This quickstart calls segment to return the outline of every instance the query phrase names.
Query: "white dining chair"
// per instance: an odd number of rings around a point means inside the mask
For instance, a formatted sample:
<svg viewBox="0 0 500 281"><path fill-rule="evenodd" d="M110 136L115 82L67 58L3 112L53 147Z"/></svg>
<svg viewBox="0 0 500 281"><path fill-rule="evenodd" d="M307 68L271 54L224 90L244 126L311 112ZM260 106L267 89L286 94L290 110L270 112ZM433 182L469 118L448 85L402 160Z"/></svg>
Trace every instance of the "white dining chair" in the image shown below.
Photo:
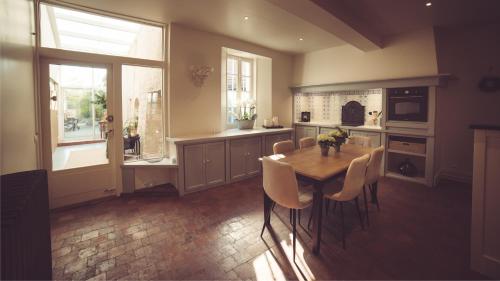
<svg viewBox="0 0 500 281"><path fill-rule="evenodd" d="M372 143L370 138L369 137L359 136L351 136L347 139L347 143L350 144L359 145L365 147L371 147Z"/></svg>
<svg viewBox="0 0 500 281"><path fill-rule="evenodd" d="M358 197L363 189L365 181L365 176L367 168L367 164L370 158L369 153L353 160L350 164L345 177L342 188L339 192L333 191L339 189L334 186L330 186L323 191L325 199L334 201L334 213L338 202L340 202L340 207L342 227L342 241L343 247L345 250L345 232L344 221L343 204L344 202L353 201L355 202L357 211L362 229L364 229L364 227L360 209ZM309 219L308 226L309 227L312 218L312 214ZM328 212L328 200L326 206L325 206Z"/></svg>
<svg viewBox="0 0 500 281"><path fill-rule="evenodd" d="M297 212L311 205L312 203L313 197L312 193L300 188L297 181L294 169L290 164L277 161L267 157L263 157L262 163L263 167L263 183L264 191L273 202L273 203L292 210L292 225L293 247L293 256L295 262L296 242L296 230ZM269 212L262 229L261 238L267 223L270 223L270 217L272 212Z"/></svg>
<svg viewBox="0 0 500 281"><path fill-rule="evenodd" d="M311 147L316 145L316 142L314 138L310 137L304 137L299 140L299 148L302 149L307 147Z"/></svg>
<svg viewBox="0 0 500 281"><path fill-rule="evenodd" d="M274 143L273 148L273 153L276 154L281 154L293 151L294 149L294 145L292 141L290 140L285 140L287 141L282 141Z"/></svg>
<svg viewBox="0 0 500 281"><path fill-rule="evenodd" d="M380 171L382 163L382 160L384 152L384 146L380 146L371 152L370 160L367 165L367 169L365 177L365 182L363 187L363 191L365 204L365 208L368 226L369 225L368 206L366 196L365 186L368 186L371 195L372 203L376 204L378 212L380 210L378 196L378 181L380 177Z"/></svg>

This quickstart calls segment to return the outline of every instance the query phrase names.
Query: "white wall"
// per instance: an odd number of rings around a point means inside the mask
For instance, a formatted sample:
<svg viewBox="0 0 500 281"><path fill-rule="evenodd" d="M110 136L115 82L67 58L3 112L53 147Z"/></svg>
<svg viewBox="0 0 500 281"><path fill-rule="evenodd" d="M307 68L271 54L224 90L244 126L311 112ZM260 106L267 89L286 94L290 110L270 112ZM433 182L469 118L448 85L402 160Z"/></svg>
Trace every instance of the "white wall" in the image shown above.
<svg viewBox="0 0 500 281"><path fill-rule="evenodd" d="M221 105L221 65L222 47L226 47L271 58L272 62L272 114L279 117L283 125L291 126L292 95L288 87L291 83L292 59L290 55L224 36L192 29L173 23L170 27L170 95L169 112L170 136L176 136L218 132L222 129L221 120L222 116ZM194 86L190 77L189 69L190 65L208 65L214 67L214 72L205 80L205 84L201 87Z"/></svg>
<svg viewBox="0 0 500 281"><path fill-rule="evenodd" d="M34 139L35 135L35 112L33 66L33 55L34 37L30 34L34 30L33 5L33 0L4 0L0 1L1 55L0 75L1 79L0 103L1 111L1 174L5 174L37 168L37 152Z"/></svg>
<svg viewBox="0 0 500 281"><path fill-rule="evenodd" d="M495 25L479 26L464 28L446 28L436 29L436 44L438 56L439 73L450 73L454 76L448 83L447 87L437 89L436 138L439 154L437 159L441 172L448 177L464 180L470 180L472 173L473 139L473 130L469 129L469 125L473 123L480 124L493 124L500 125L500 91L492 93L485 93L480 91L477 86L483 75L491 75L500 76L500 24ZM489 74L489 67L493 67L492 72Z"/></svg>
<svg viewBox="0 0 500 281"><path fill-rule="evenodd" d="M437 74L437 66L433 30L429 28L384 39L384 49L363 52L349 45L345 45L294 56L293 85L312 85L345 82L423 76Z"/></svg>

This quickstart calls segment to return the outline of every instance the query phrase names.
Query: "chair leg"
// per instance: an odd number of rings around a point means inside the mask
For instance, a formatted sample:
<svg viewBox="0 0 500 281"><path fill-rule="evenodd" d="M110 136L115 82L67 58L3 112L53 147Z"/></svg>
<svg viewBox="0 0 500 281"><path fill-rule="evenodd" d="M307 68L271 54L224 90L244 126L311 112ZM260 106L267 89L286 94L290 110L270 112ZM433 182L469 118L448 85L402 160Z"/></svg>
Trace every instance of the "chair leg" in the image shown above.
<svg viewBox="0 0 500 281"><path fill-rule="evenodd" d="M293 213L292 209L290 209L289 216L290 224L292 224L292 221Z"/></svg>
<svg viewBox="0 0 500 281"><path fill-rule="evenodd" d="M359 205L359 201L357 196L355 199L355 201L356 207L360 222L362 228L364 231L364 225L360 209Z"/></svg>
<svg viewBox="0 0 500 281"><path fill-rule="evenodd" d="M293 240L293 260L295 263L296 247L296 228L297 214L297 210L295 209L294 208L292 214L293 212L292 218L293 216L293 222L292 226L293 230L292 232Z"/></svg>
<svg viewBox="0 0 500 281"><path fill-rule="evenodd" d="M298 223L300 226L301 220L301 209L299 209L297 210L298 216Z"/></svg>
<svg viewBox="0 0 500 281"><path fill-rule="evenodd" d="M343 249L345 249L346 248L345 243L345 232L344 219L343 206L343 202L340 202L341 221L342 227L342 241ZM336 200L335 203L337 202Z"/></svg>
<svg viewBox="0 0 500 281"><path fill-rule="evenodd" d="M311 210L307 226L308 230L310 230L310 226L312 221L313 211L314 210Z"/></svg>
<svg viewBox="0 0 500 281"><path fill-rule="evenodd" d="M261 232L260 236L262 237L263 235L264 229L265 231L266 224L269 224L270 223L270 219L272 211L270 210L269 209L269 213L268 213L266 218L265 218L263 226Z"/></svg>
<svg viewBox="0 0 500 281"><path fill-rule="evenodd" d="M377 210L380 211L378 196L378 182L376 182L375 181L374 186L375 201L377 208Z"/></svg>
<svg viewBox="0 0 500 281"><path fill-rule="evenodd" d="M337 205L337 201L334 201L333 214L335 214L335 212Z"/></svg>
<svg viewBox="0 0 500 281"><path fill-rule="evenodd" d="M325 208L326 210L325 213L327 217L329 209L330 201L330 200L325 198Z"/></svg>
<svg viewBox="0 0 500 281"><path fill-rule="evenodd" d="M367 222L367 226L370 226L369 217L368 209L368 205L366 195L366 189L364 185L363 188L363 192L364 200L365 210Z"/></svg>

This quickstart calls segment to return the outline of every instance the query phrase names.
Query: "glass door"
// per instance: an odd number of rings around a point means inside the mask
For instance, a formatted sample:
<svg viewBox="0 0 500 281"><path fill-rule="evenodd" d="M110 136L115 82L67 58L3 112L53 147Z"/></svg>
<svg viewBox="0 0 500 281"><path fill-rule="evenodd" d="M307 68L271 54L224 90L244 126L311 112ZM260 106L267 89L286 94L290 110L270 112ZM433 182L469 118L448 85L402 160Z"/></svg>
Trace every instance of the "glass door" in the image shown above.
<svg viewBox="0 0 500 281"><path fill-rule="evenodd" d="M111 67L104 65L96 65L74 62L69 62L54 60L41 60L42 127L44 142L44 164L49 176L49 188L51 192L51 205L66 205L104 196L114 189L113 171L112 167L113 143L111 139L113 135L112 96L110 91Z"/></svg>

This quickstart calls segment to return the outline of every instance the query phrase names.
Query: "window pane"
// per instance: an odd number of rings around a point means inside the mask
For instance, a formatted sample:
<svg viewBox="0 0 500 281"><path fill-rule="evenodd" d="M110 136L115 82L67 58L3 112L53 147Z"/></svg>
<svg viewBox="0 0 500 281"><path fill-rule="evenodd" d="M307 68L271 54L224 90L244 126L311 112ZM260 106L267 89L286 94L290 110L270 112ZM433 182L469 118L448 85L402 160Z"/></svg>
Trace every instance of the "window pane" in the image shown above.
<svg viewBox="0 0 500 281"><path fill-rule="evenodd" d="M163 31L162 27L143 24L74 10L66 8L53 6L41 3L40 5L41 21L41 46L45 47L76 51L110 55L130 57L155 60L163 60Z"/></svg>
<svg viewBox="0 0 500 281"><path fill-rule="evenodd" d="M249 77L242 77L242 86L241 90L244 92L250 92L251 90L251 78Z"/></svg>
<svg viewBox="0 0 500 281"><path fill-rule="evenodd" d="M228 74L227 77L227 90L230 91L236 91L237 89L237 76Z"/></svg>
<svg viewBox="0 0 500 281"><path fill-rule="evenodd" d="M52 155L52 167L54 171L105 164L109 163L107 156L105 133L107 123L105 119L107 104L107 70L100 68L50 64L49 68L50 106L50 124Z"/></svg>
<svg viewBox="0 0 500 281"><path fill-rule="evenodd" d="M159 158L163 156L164 147L163 126L163 118L162 105L163 101L162 80L162 69L156 68L123 65L122 70L122 100L123 132L124 149L125 161L143 159Z"/></svg>
<svg viewBox="0 0 500 281"><path fill-rule="evenodd" d="M251 76L251 63L246 61L242 61L241 63L242 69L242 75L245 76Z"/></svg>
<svg viewBox="0 0 500 281"><path fill-rule="evenodd" d="M232 74L236 75L238 72L238 62L237 60L232 58L228 58L227 61L227 74Z"/></svg>

